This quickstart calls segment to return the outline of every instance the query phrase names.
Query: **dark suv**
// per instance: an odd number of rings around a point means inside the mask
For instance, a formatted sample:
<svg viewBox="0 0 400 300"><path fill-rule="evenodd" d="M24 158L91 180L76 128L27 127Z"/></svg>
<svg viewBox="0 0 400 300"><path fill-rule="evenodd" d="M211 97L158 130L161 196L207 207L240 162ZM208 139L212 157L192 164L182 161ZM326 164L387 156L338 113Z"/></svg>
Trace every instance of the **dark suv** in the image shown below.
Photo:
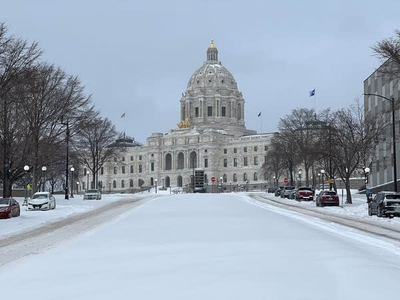
<svg viewBox="0 0 400 300"><path fill-rule="evenodd" d="M387 216L391 217L396 216L400 216L400 193L392 192L379 192L373 199L368 201L368 213L371 217L371 215L375 214L379 217Z"/></svg>

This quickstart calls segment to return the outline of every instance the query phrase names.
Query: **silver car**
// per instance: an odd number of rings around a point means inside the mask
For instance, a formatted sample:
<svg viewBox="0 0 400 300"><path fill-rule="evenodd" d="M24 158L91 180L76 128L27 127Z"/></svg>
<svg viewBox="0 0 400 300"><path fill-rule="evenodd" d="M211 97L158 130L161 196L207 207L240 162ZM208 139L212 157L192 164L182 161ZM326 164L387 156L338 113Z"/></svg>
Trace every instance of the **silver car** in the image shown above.
<svg viewBox="0 0 400 300"><path fill-rule="evenodd" d="M91 190L86 190L84 196L84 200L100 200L101 198L101 191L98 189L89 189Z"/></svg>

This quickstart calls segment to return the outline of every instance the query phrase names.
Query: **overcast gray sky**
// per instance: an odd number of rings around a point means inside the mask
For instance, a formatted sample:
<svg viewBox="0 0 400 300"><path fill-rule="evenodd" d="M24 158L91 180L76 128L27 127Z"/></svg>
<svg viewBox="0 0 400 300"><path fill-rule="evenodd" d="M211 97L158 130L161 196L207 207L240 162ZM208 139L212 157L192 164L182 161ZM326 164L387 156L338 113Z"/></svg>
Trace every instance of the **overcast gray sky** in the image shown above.
<svg viewBox="0 0 400 300"><path fill-rule="evenodd" d="M400 0L294 1L284 0L280 1L176 0L163 1L159 0L134 1L130 0L31 0L0 0L0 22L5 22L10 33L31 41L36 41L44 52L43 59L63 68L71 75L78 75L85 86L85 93L93 95L95 107L115 124L117 129L143 143L154 132L166 133L179 122L181 93L185 91L190 77L206 60L206 51L212 38L219 52L219 60L234 76L245 99L245 119L247 128L265 132L277 131L278 120L299 107L323 109L329 107L336 109L349 106L355 98L363 93L363 82L379 65L370 48L380 39L394 36L394 29L400 29ZM316 88L316 98L309 96L309 91ZM262 111L262 126L257 116ZM120 117L125 112L126 118Z"/></svg>

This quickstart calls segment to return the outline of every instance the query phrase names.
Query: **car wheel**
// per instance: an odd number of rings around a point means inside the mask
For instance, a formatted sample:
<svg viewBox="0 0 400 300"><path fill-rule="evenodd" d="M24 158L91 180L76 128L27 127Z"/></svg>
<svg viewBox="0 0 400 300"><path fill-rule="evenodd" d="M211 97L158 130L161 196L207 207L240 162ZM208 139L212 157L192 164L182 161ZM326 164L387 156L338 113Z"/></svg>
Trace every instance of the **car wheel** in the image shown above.
<svg viewBox="0 0 400 300"><path fill-rule="evenodd" d="M368 206L368 215L371 216L372 216L372 210L371 206Z"/></svg>
<svg viewBox="0 0 400 300"><path fill-rule="evenodd" d="M381 207L378 207L377 211L377 215L378 217L382 217L382 212Z"/></svg>

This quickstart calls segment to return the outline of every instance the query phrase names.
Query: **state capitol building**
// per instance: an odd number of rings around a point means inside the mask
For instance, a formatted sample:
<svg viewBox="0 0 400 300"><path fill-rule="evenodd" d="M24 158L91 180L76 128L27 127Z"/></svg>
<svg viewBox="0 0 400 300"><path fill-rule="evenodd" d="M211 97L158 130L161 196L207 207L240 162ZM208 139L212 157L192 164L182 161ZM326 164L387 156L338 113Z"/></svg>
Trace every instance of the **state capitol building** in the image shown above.
<svg viewBox="0 0 400 300"><path fill-rule="evenodd" d="M202 168L205 172L205 178L210 192L212 186L217 184L226 189L236 190L240 186L247 184L256 184L260 187L267 183L264 174L259 174L261 165L265 162L270 140L275 133L258 134L253 130L245 129L245 103L242 93L238 90L237 83L232 75L221 63L218 59L218 51L212 40L207 50L207 58L201 67L196 70L190 78L187 87L180 100L180 120L175 129L171 129L168 133L154 133L146 139L146 145L142 145L129 138L122 138L117 140L117 145L126 149L122 156L114 157L107 161L101 169L98 176L99 186L103 187L103 192L128 192L156 185L164 187L189 187L194 168ZM83 189L87 187L86 169L81 179ZM210 182L215 178L215 183Z"/></svg>

